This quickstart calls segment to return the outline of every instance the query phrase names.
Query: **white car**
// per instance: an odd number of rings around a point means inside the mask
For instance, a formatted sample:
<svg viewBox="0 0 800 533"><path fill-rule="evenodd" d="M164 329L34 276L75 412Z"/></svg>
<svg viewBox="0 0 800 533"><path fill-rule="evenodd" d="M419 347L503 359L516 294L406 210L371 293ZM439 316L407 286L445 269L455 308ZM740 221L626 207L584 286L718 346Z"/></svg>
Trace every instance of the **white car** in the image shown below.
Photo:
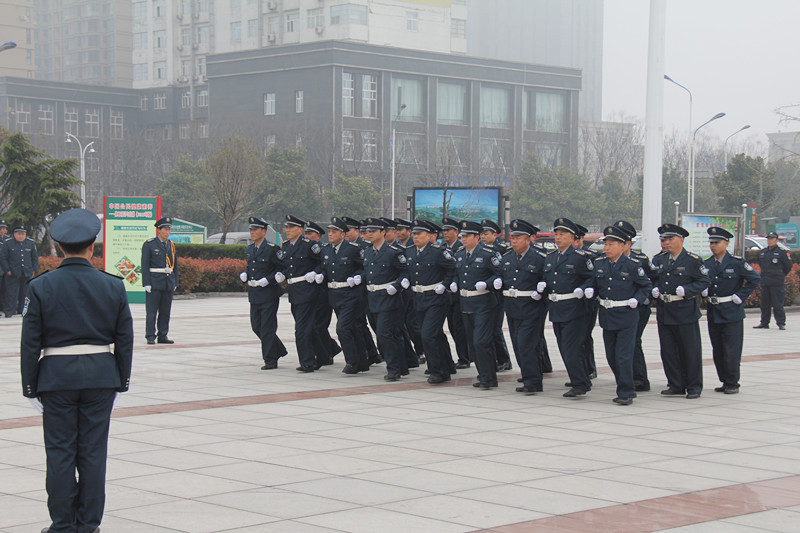
<svg viewBox="0 0 800 533"><path fill-rule="evenodd" d="M767 238L757 235L747 235L745 238L745 249L750 250L759 250L763 249L767 247ZM783 250L789 251L789 249L779 238L778 245Z"/></svg>
<svg viewBox="0 0 800 533"><path fill-rule="evenodd" d="M250 233L249 232L227 232L225 244L231 244L248 245L253 242L250 238ZM267 230L266 239L272 243L280 245L281 241L280 235L270 226ZM223 233L215 233L206 239L206 244L220 244Z"/></svg>

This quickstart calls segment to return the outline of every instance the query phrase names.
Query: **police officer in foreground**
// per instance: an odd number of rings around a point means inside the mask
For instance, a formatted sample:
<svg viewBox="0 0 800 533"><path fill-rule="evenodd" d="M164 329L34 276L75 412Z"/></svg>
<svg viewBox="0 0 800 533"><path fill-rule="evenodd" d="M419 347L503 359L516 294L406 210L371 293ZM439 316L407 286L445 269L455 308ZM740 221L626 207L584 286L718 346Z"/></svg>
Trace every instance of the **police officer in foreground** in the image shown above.
<svg viewBox="0 0 800 533"><path fill-rule="evenodd" d="M715 392L722 392L726 394L736 394L739 390L740 365L743 342L743 323L745 316L743 303L760 283L761 278L743 258L730 255L727 251L729 241L734 235L721 227L712 227L707 229L712 256L705 260L704 264L708 270L711 286L702 293L707 298L707 313L708 329L713 351L713 360L722 386L715 388Z"/></svg>
<svg viewBox="0 0 800 533"><path fill-rule="evenodd" d="M543 279L546 254L537 250L531 245L530 236L538 232L538 228L521 219L516 219L511 222L510 238L512 251L501 258L502 279L495 285L495 289L502 289L503 300L513 348L518 364L521 370L523 386L515 388L518 393L534 394L543 390L541 366L538 349L544 330L544 322L546 318L546 306L541 294L536 290L539 282Z"/></svg>
<svg viewBox="0 0 800 533"><path fill-rule="evenodd" d="M703 386L702 363L702 349L699 326L700 312L696 297L710 285L708 270L703 264L701 258L683 248L684 238L690 234L686 229L674 224L664 224L658 230L665 253L653 257L653 272L656 279L652 293L653 298L657 298L658 327L662 362L667 379L668 388L661 391L664 396L684 396L688 399L700 398Z"/></svg>
<svg viewBox="0 0 800 533"><path fill-rule="evenodd" d="M636 309L647 300L651 289L651 283L639 261L625 255L625 244L629 239L627 232L617 226L609 226L604 229L604 249L605 257L597 259L594 265L594 276L591 287L585 289L585 297L590 300L596 295L599 308L599 321L602 329L606 355L609 365L615 376L617 387L613 402L620 405L630 405L636 396L633 370L634 352L639 315Z"/></svg>
<svg viewBox="0 0 800 533"><path fill-rule="evenodd" d="M509 352L505 341L505 337L503 333L503 301L502 297L498 292L497 297L497 311L495 315L494 346L497 369L500 371L511 370L512 366ZM501 230L497 223L489 219L482 219L481 224L482 230L480 236L482 245L486 248L496 253L499 259L512 249L508 244L497 239Z"/></svg>
<svg viewBox="0 0 800 533"><path fill-rule="evenodd" d="M323 289L319 293L315 308L314 327L314 334L313 343L316 356L323 366L333 364L333 360L334 356L342 351L341 346L330 336L329 329L333 312L329 304L327 291ZM304 233L304 237L317 243L324 248L320 238L327 232L320 225L312 221L307 221Z"/></svg>
<svg viewBox="0 0 800 533"><path fill-rule="evenodd" d="M786 320L784 308L785 290L785 277L791 271L792 265L791 255L788 251L781 249L778 245L778 235L774 231L767 235L767 248L760 250L758 259L761 270L761 322L753 329L769 329L770 315L774 312L775 320L779 330L785 330L785 324Z"/></svg>
<svg viewBox="0 0 800 533"><path fill-rule="evenodd" d="M457 362L455 365L456 370L470 367L469 349L460 309L460 298L458 294L447 292L448 301L447 320L448 329L453 339L456 348ZM459 238L459 221L448 217L442 218L442 246L455 257L456 253L464 246Z"/></svg>
<svg viewBox="0 0 800 533"><path fill-rule="evenodd" d="M493 340L496 327L495 316L498 311L496 295L492 293L496 282L501 277L500 260L496 253L484 246L480 241L481 223L465 220L460 222L461 236L463 248L455 254L458 280L450 285L451 292L459 291L462 316L469 346L470 357L475 363L478 373L477 379L472 386L485 390L498 386L497 371Z"/></svg>
<svg viewBox="0 0 800 533"><path fill-rule="evenodd" d="M22 313L24 305L28 283L38 271L39 265L37 248L33 240L27 238L26 228L20 224L13 228L13 238L6 240L0 250L2 257L0 264L5 275L5 291L3 306L6 318Z"/></svg>
<svg viewBox="0 0 800 533"><path fill-rule="evenodd" d="M142 281L146 294L146 334L147 344L155 344L157 338L157 343L172 344L175 342L168 338L169 324L173 295L178 283L177 257L174 243L170 239L172 217L162 217L154 224L158 231L157 236L146 241L142 247Z"/></svg>
<svg viewBox="0 0 800 533"><path fill-rule="evenodd" d="M43 415L42 421L47 461L47 502L52 524L43 533L98 532L104 511L107 449L111 413L118 394L128 390L132 365L133 327L125 288L122 279L95 269L90 262L100 222L93 212L83 209L72 209L61 214L51 223L50 234L61 246L66 257L57 269L35 279L29 285L22 326L20 352L23 393Z"/></svg>
<svg viewBox="0 0 800 533"><path fill-rule="evenodd" d="M285 269L284 252L276 245L265 240L265 236L269 223L256 217L249 217L250 238L254 242L248 246L246 251L247 271L240 273L240 280L248 286L248 298L250 305L250 314L251 328L260 340L264 364L260 369L265 370L277 369L277 360L286 353L282 343L277 337L277 314L282 290L279 284L286 279L281 270Z"/></svg>

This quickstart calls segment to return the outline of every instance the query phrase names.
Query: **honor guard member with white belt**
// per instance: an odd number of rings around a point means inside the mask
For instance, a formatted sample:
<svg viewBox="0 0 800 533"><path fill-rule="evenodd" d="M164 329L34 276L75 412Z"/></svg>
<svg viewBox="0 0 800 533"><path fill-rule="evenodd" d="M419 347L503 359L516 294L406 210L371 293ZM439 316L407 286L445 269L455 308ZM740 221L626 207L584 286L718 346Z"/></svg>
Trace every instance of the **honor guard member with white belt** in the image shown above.
<svg viewBox="0 0 800 533"><path fill-rule="evenodd" d="M329 365L333 364L333 357L342 351L338 343L330 336L329 329L333 312L329 304L327 290L320 290L315 310L314 329L315 327L314 343L314 347L317 358L321 360L323 365ZM312 221L307 221L304 233L304 237L317 243L324 248L321 238L327 233L320 225Z"/></svg>
<svg viewBox="0 0 800 533"><path fill-rule="evenodd" d="M379 217L386 225L386 234L385 241L389 244L393 245L397 245L396 241L397 237L397 226L395 220L387 217Z"/></svg>
<svg viewBox="0 0 800 533"><path fill-rule="evenodd" d="M541 294L536 290L538 284L543 278L546 254L531 247L530 236L538 232L538 228L521 219L516 219L511 222L510 238L512 251L501 258L502 278L497 281L494 289L502 289L503 300L513 348L518 364L521 370L523 386L517 387L516 391L529 394L543 391L541 365L537 349L544 330L544 322L546 318L546 306Z"/></svg>
<svg viewBox="0 0 800 533"><path fill-rule="evenodd" d="M758 260L761 270L761 322L753 329L769 329L770 316L774 309L775 320L779 330L785 330L786 315L784 310L785 288L785 278L792 268L792 262L790 252L782 249L778 246L779 239L777 233L772 232L767 235L767 242L768 246L760 251Z"/></svg>
<svg viewBox="0 0 800 533"><path fill-rule="evenodd" d="M729 241L734 235L721 227L711 227L706 230L709 235L709 245L713 255L703 262L709 272L711 284L702 294L707 297L707 315L708 329L713 351L713 360L722 386L715 388L715 392L722 392L726 394L736 394L739 390L740 365L743 342L743 323L745 316L743 304L761 281L761 277L753 269L742 257L732 256L727 251Z"/></svg>
<svg viewBox="0 0 800 533"><path fill-rule="evenodd" d="M8 229L8 225L6 221L0 218L0 311L2 311L4 307L5 283L6 273L8 270L6 265L5 267L5 254L4 243L11 238L7 235Z"/></svg>
<svg viewBox="0 0 800 533"><path fill-rule="evenodd" d="M162 217L154 224L158 232L157 237L147 240L142 247L142 281L146 294L146 330L145 334L148 344L155 344L157 338L158 343L171 344L175 343L168 338L169 324L173 295L179 281L175 245L170 239L172 217Z"/></svg>
<svg viewBox="0 0 800 533"><path fill-rule="evenodd" d="M616 380L616 395L612 402L622 405L630 405L636 396L634 381L633 363L639 314L636 309L648 299L652 285L639 261L629 257L624 253L626 243L629 239L628 233L618 226L608 226L603 230L605 257L598 259L594 262L594 275L592 286L585 289L585 297L591 301L595 295L599 308L599 321L602 329L607 360Z"/></svg>
<svg viewBox="0 0 800 533"><path fill-rule="evenodd" d="M364 259L364 282L366 286L369 310L373 316L379 349L386 362L387 374L383 377L387 381L396 381L408 373L401 330L403 315L403 301L398 293L409 286L409 282L406 278L407 260L402 250L384 241L385 223L379 219L370 217L366 219L363 228L371 245L366 249Z"/></svg>
<svg viewBox="0 0 800 533"><path fill-rule="evenodd" d="M279 284L286 279L282 272L285 268L284 253L278 246L265 240L266 233L269 223L256 217L249 217L250 238L253 242L246 249L247 270L240 274L241 281L247 284L248 298L250 305L250 314L251 328L260 340L264 364L260 369L269 370L277 368L277 361L283 354L283 345L277 337L277 315L280 298L283 292Z"/></svg>
<svg viewBox="0 0 800 533"><path fill-rule="evenodd" d="M51 224L50 233L64 251L65 258L58 268L31 281L28 288L21 333L20 357L23 393L43 415L42 423L47 461L46 485L51 525L42 531L52 533L80 533L99 532L104 510L107 449L111 413L117 396L129 389L133 346L133 325L123 279L94 269L90 262L94 242L101 225L95 214L85 209L73 209L60 214Z"/></svg>
<svg viewBox="0 0 800 533"><path fill-rule="evenodd" d="M346 364L342 372L346 374L355 374L369 370L370 366L363 343L359 320L363 319L364 309L360 286L363 280L363 265L364 249L353 243L345 240L344 236L348 229L347 224L340 218L334 217L328 226L329 242L323 249L323 261L322 265L327 285L327 295L330 307L336 312L337 319L336 332L344 354Z"/></svg>
<svg viewBox="0 0 800 533"><path fill-rule="evenodd" d="M642 346L642 335L651 315L650 300L649 295L643 304L637 306L639 315L634 353L633 366L634 386L636 392L650 391L650 385L647 368ZM647 255L638 250L632 249L632 240L637 234L635 227L628 221L620 220L612 224L624 231L627 237L623 253L627 256L637 260L644 270L646 275L652 282L653 274L651 267L651 262Z"/></svg>
<svg viewBox="0 0 800 533"><path fill-rule="evenodd" d="M684 238L689 235L688 230L673 224L664 224L659 228L660 238L666 252L653 258L653 270L658 279L652 291L652 297L657 298L658 327L662 362L667 379L668 388L660 392L665 396L685 396L688 400L699 398L703 387L702 364L702 349L699 326L700 312L696 297L711 284L707 270L699 256L683 249Z"/></svg>
<svg viewBox="0 0 800 533"><path fill-rule="evenodd" d="M460 309L460 296L455 293L447 292L448 301L447 322L449 332L453 339L456 348L457 360L455 364L455 369L462 369L470 367L469 348ZM454 257L459 250L464 247L459 237L459 221L447 217L442 219L442 238L444 248Z"/></svg>
<svg viewBox="0 0 800 533"><path fill-rule="evenodd" d="M593 267L593 263L584 250L574 248L573 243L579 230L574 222L566 218L559 218L554 222L555 242L557 249L548 253L546 260L544 281L539 282L537 289L539 293L545 293L549 300L549 318L553 326L560 352L569 376L570 390L563 394L566 398L583 395L592 388L581 351L581 344L584 339L585 327L585 306L583 302L584 289L591 284Z"/></svg>
<svg viewBox="0 0 800 533"><path fill-rule="evenodd" d="M505 337L503 333L503 302L501 294L497 293L497 312L495 316L494 347L496 358L497 369L501 371L511 370L512 366L509 352L505 341ZM488 219L483 219L481 222L482 229L480 237L483 246L495 252L500 258L511 250L510 246L506 243L498 240L498 236L501 231L499 225L493 221Z"/></svg>
<svg viewBox="0 0 800 533"><path fill-rule="evenodd" d="M449 381L451 373L455 371L449 351L445 347L448 343L443 331L443 325L447 315L448 297L445 293L448 286L457 279L455 261L451 253L443 247L430 242L430 235L435 234L436 228L430 221L415 220L412 230L413 246L406 250L407 262L407 276L411 284L409 293L413 295L413 307L417 316L417 320L421 327L421 336L429 374L428 383L437 384Z"/></svg>
<svg viewBox="0 0 800 533"><path fill-rule="evenodd" d="M33 240L27 238L26 228L20 224L13 228L13 238L6 240L0 250L4 258L0 262L4 273L5 283L5 291L3 307L7 319L16 314L22 314L28 283L38 271L39 265L37 248Z"/></svg>
<svg viewBox="0 0 800 533"><path fill-rule="evenodd" d="M319 369L328 358L321 354L318 360L314 344L315 326L314 322L317 298L323 289L320 285L325 280L322 271L322 249L319 244L302 236L305 221L292 215L286 215L284 223L285 240L282 244L285 266L284 274L288 285L288 295L295 326L296 347L300 364L296 371L308 373Z"/></svg>
<svg viewBox="0 0 800 533"><path fill-rule="evenodd" d="M420 325L414 310L414 300L409 292L405 291L401 294L405 304L403 332L407 363L410 368L417 368L420 364L425 362L423 344L421 336ZM387 243L398 247L401 251L406 252L410 247L402 244L396 240L398 231L396 219L392 219L385 217L379 217L386 225L386 235L385 240Z"/></svg>
<svg viewBox="0 0 800 533"><path fill-rule="evenodd" d="M586 312L585 319L585 337L581 347L582 352L590 380L597 377L594 350L594 346L592 334L595 326L598 312L597 304L594 300L585 299L585 308ZM604 254L591 250L584 242L584 238L588 232L587 228L577 223L578 233L575 241L572 245L576 248L584 250L589 258L593 261L604 256Z"/></svg>
<svg viewBox="0 0 800 533"><path fill-rule="evenodd" d="M396 218L394 219L397 230L396 244L406 248L414 245L411 237L412 222L406 219L400 218Z"/></svg>
<svg viewBox="0 0 800 533"><path fill-rule="evenodd" d="M541 323L542 332L539 344L535 348L536 351L540 360L540 365L542 373L552 373L553 371L552 364L549 356L549 352L544 334L545 321ZM546 256L548 251L542 244L538 243L536 236L539 231L539 227L533 226L536 231L531 235L530 240L533 250L537 251ZM545 308L548 308L548 300L544 297ZM516 381L522 383L523 381L521 377Z"/></svg>
<svg viewBox="0 0 800 533"><path fill-rule="evenodd" d="M465 220L460 222L461 237L463 248L455 254L458 281L451 284L450 290L460 295L461 310L471 358L475 363L478 373L477 381L473 383L474 387L486 390L498 386L496 360L494 350L493 334L496 328L497 298L493 293L495 281L501 278L500 261L496 253L485 247L480 241L481 224Z"/></svg>

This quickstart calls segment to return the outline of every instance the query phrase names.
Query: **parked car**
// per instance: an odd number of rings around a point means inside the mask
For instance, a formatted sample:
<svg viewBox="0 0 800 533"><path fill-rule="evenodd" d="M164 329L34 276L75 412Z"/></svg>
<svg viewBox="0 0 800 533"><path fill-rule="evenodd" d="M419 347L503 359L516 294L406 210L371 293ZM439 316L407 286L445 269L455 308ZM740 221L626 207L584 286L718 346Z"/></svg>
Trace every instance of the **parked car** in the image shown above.
<svg viewBox="0 0 800 533"><path fill-rule="evenodd" d="M227 232L225 244L234 244L247 245L253 242L250 238L250 233L249 232ZM281 245L281 236L271 227L267 228L266 240L275 244ZM206 244L220 244L223 233L215 233L206 239Z"/></svg>
<svg viewBox="0 0 800 533"><path fill-rule="evenodd" d="M763 236L757 235L747 235L745 238L745 249L750 250L759 250L763 249L767 247L767 238ZM778 245L781 249L789 251L789 249L783 241L784 237L779 237Z"/></svg>

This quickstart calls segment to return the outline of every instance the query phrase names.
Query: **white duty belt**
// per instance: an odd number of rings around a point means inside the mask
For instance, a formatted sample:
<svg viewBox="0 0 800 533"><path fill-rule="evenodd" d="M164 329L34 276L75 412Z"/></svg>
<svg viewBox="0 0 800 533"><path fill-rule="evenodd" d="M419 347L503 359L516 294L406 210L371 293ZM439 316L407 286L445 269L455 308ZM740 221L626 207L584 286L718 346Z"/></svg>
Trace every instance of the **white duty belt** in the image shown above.
<svg viewBox="0 0 800 533"><path fill-rule="evenodd" d="M605 299L598 299L598 303L603 307L608 309L609 308L624 307L629 306L628 300L621 301L617 301Z"/></svg>
<svg viewBox="0 0 800 533"><path fill-rule="evenodd" d="M503 290L502 293L504 296L514 298L527 297L531 297L535 291L524 291L512 288L511 289Z"/></svg>
<svg viewBox="0 0 800 533"><path fill-rule="evenodd" d="M550 301L557 302L563 300L575 299L578 297L573 293L561 294L552 293L547 296Z"/></svg>
<svg viewBox="0 0 800 533"><path fill-rule="evenodd" d="M418 293L422 293L427 292L431 290L434 290L436 286L442 284L442 282L432 284L428 285L415 285L411 287L412 291Z"/></svg>
<svg viewBox="0 0 800 533"><path fill-rule="evenodd" d="M488 289L480 290L473 290L473 291L462 289L458 291L460 295L466 297L472 297L487 294L490 292Z"/></svg>
<svg viewBox="0 0 800 533"><path fill-rule="evenodd" d="M149 269L151 273L161 273L170 274L173 272L173 268L167 267L163 268L151 268Z"/></svg>
<svg viewBox="0 0 800 533"><path fill-rule="evenodd" d="M306 281L305 276L301 276L299 277L289 278L285 281L290 285L301 282Z"/></svg>
<svg viewBox="0 0 800 533"><path fill-rule="evenodd" d="M708 300L712 305L716 305L733 301L733 299L732 295L730 296L710 296L709 295Z"/></svg>
<svg viewBox="0 0 800 533"><path fill-rule="evenodd" d="M684 297L675 295L667 294L660 294L659 299L667 303L684 300Z"/></svg>
<svg viewBox="0 0 800 533"><path fill-rule="evenodd" d="M343 282L329 282L327 283L327 287L333 289L337 289L341 288L350 287L350 285L345 281Z"/></svg>
<svg viewBox="0 0 800 533"><path fill-rule="evenodd" d="M81 344L59 347L46 347L43 351L43 356L68 355L87 355L113 352L111 345L95 345Z"/></svg>
<svg viewBox="0 0 800 533"><path fill-rule="evenodd" d="M249 280L247 283L248 286L253 287L258 287L259 285L257 280Z"/></svg>
<svg viewBox="0 0 800 533"><path fill-rule="evenodd" d="M390 286L397 282L397 280L388 283L380 284L367 284L366 287L369 292L374 292L382 290L384 290Z"/></svg>

